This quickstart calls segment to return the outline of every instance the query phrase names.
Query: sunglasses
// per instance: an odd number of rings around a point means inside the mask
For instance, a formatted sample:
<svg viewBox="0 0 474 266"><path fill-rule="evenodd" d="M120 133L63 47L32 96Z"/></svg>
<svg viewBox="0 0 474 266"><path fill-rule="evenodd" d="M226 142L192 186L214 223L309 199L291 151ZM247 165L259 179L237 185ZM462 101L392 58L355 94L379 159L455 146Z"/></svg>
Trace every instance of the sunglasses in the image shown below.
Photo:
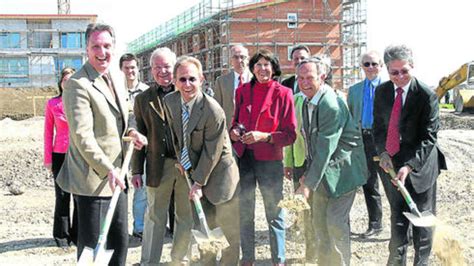
<svg viewBox="0 0 474 266"><path fill-rule="evenodd" d="M370 66L374 67L378 67L379 65L378 63L374 62L364 62L363 65L365 67L370 67Z"/></svg>
<svg viewBox="0 0 474 266"><path fill-rule="evenodd" d="M197 81L197 78L195 77L190 77L188 78L182 77L178 79L180 81L178 82L185 83L188 81L191 83L193 83Z"/></svg>
<svg viewBox="0 0 474 266"><path fill-rule="evenodd" d="M397 76L401 74L401 75L405 75L409 73L409 70L405 69L401 69L403 70L397 71L399 70L389 71L389 74L393 76Z"/></svg>

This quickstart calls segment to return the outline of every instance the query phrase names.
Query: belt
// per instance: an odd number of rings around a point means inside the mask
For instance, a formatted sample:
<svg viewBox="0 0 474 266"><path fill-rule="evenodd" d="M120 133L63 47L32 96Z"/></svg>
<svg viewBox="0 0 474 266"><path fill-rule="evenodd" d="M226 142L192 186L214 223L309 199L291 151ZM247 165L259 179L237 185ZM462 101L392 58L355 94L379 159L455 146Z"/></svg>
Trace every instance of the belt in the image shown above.
<svg viewBox="0 0 474 266"><path fill-rule="evenodd" d="M362 134L365 135L372 135L373 134L373 130L371 129L362 129Z"/></svg>

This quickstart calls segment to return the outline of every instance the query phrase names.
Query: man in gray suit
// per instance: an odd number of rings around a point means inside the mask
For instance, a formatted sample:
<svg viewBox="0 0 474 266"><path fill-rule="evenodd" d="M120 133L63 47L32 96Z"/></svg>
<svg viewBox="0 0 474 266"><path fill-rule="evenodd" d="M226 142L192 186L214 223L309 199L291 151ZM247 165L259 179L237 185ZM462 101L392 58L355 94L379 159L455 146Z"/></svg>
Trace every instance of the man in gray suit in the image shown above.
<svg viewBox="0 0 474 266"><path fill-rule="evenodd" d="M307 167L304 174L300 179L300 186L296 192L304 195L310 202L313 224L320 240L316 257L319 265L349 265L351 256L350 247L349 213L354 200L357 187L366 183L366 162L363 152L361 136L355 124L343 99L337 95L333 89L324 83L327 68L320 58L311 58L302 61L298 67L298 81L300 89L306 96L302 111L303 121L303 132L307 148Z"/></svg>
<svg viewBox="0 0 474 266"><path fill-rule="evenodd" d="M174 192L176 219L169 222L176 222L171 256L173 264L185 264L189 262L187 255L190 242L190 231L193 225L191 205L187 198L187 186L184 178L180 176L175 166L177 162L176 155L173 145L171 131L168 121L165 116L163 98L174 91L173 78L173 68L176 61L176 56L168 47L160 47L153 52L150 58L151 70L156 83L146 91L138 95L135 100L134 110L138 131L147 136L150 142L146 150L135 152L132 162L132 172L135 178L140 179L146 169L146 188L148 207L146 212L142 248L141 265L159 265L164 241L168 209Z"/></svg>
<svg viewBox="0 0 474 266"><path fill-rule="evenodd" d="M64 107L69 125L70 141L65 161L56 180L59 186L64 190L74 195L78 210L78 228L77 253L78 259L85 246L94 248L97 244L101 226L105 217L114 190L118 186L124 190L127 182L119 179L119 172L124 156L123 151L125 145L121 138L127 134L133 138L135 147L140 149L146 142L146 138L135 130L128 127L128 108L127 97L123 82L109 72L109 68L114 53L115 37L113 28L104 24L89 24L86 31L86 39L88 60L81 69L72 76L65 86L63 94ZM109 263L113 265L125 265L128 245L128 213L126 192L122 191L118 201L107 238L107 249L115 250Z"/></svg>
<svg viewBox="0 0 474 266"><path fill-rule="evenodd" d="M375 88L381 83L380 72L382 70L383 64L381 57L376 51L369 51L361 56L360 64L365 74L366 78L362 81L355 84L349 88L348 101L347 101L349 109L362 134L368 169L368 178L367 182L363 187L364 194L369 218L369 223L367 231L360 235L364 238L377 235L382 231L382 209L381 196L379 191L378 172L383 170L373 161L373 157L377 155L373 133L373 108L375 93Z"/></svg>
<svg viewBox="0 0 474 266"><path fill-rule="evenodd" d="M203 75L201 63L196 58L184 56L179 58L174 68L175 84L179 92L175 92L165 97L166 112L173 134L174 146L180 160L179 166L182 173L189 167L193 184L189 192L190 199L197 195L201 200L210 228L221 227L228 241L230 246L222 251L220 265L239 265L240 240L239 209L238 189L239 175L237 166L232 155L232 149L222 109L214 99L202 92ZM216 254L212 254L201 251L201 257L202 265L216 265Z"/></svg>
<svg viewBox="0 0 474 266"><path fill-rule="evenodd" d="M226 125L229 126L232 121L232 117L234 113L234 104L235 90L241 85L250 81L252 75L248 68L249 55L247 48L241 45L234 45L231 49L231 62L233 69L230 73L220 76L216 80L214 88L214 97L224 110L226 117Z"/></svg>

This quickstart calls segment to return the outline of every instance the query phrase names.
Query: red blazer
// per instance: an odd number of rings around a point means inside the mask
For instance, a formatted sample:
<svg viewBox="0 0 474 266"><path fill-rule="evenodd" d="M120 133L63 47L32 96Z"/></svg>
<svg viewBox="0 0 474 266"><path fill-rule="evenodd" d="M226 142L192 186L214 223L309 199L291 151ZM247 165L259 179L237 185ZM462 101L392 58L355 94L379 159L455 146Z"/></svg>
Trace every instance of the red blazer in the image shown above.
<svg viewBox="0 0 474 266"><path fill-rule="evenodd" d="M272 137L273 143L269 143L261 142L253 144L253 150L255 158L262 161L283 160L283 147L292 144L296 138L296 119L294 107L293 95L291 89L287 88L275 81L271 85L260 110L255 127L256 131L266 132L271 133ZM239 124L243 124L247 129L252 128L250 124L251 96L250 92L251 88L251 83L249 82L240 87L236 90L234 116L231 129ZM239 141L233 143L233 146L239 157L243 155L246 145Z"/></svg>

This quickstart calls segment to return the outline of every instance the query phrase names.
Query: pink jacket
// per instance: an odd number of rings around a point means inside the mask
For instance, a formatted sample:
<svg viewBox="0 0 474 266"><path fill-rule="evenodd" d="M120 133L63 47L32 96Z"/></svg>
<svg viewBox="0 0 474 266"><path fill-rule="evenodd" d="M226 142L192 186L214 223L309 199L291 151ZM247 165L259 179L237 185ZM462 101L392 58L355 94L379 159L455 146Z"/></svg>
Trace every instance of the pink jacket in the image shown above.
<svg viewBox="0 0 474 266"><path fill-rule="evenodd" d="M66 153L68 146L69 142L69 138L68 125L64 111L62 97L55 97L47 101L45 108L44 142L44 164L52 164L52 153Z"/></svg>

